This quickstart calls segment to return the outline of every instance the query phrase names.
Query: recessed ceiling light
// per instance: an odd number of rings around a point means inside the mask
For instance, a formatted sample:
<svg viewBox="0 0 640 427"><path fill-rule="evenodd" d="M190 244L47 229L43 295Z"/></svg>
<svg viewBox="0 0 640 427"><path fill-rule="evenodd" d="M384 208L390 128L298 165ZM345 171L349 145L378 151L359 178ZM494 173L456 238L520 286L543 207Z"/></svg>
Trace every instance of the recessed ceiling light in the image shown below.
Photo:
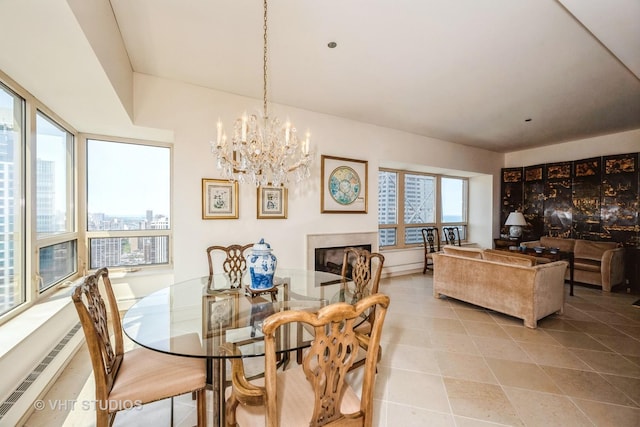
<svg viewBox="0 0 640 427"><path fill-rule="evenodd" d="M328 45L328 47L333 49L333 48L337 47L337 43L335 42L329 42Z"/></svg>

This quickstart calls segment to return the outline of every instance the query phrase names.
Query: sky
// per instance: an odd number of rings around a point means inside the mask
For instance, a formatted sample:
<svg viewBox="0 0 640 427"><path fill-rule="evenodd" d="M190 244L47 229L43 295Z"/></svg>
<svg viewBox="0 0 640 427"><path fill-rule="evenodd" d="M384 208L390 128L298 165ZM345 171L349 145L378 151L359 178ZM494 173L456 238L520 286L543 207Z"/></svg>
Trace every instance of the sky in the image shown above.
<svg viewBox="0 0 640 427"><path fill-rule="evenodd" d="M103 213L113 216L145 216L147 210L153 210L154 214L170 215L170 149L165 147L88 140L87 148L88 182L88 213Z"/></svg>

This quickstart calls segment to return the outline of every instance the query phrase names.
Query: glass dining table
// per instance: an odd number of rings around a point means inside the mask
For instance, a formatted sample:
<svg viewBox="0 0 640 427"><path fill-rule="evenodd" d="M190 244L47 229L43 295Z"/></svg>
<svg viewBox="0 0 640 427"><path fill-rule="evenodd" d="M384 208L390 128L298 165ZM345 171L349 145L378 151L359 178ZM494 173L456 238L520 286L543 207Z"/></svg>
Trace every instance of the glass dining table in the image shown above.
<svg viewBox="0 0 640 427"><path fill-rule="evenodd" d="M278 311L297 309L315 311L328 304L344 301L354 303L367 294L359 291L351 281L343 281L340 275L324 272L278 268L275 275L273 291L260 294L250 293L246 287L250 280L247 274L241 283L234 283L223 273L191 279L163 288L144 297L133 305L122 318L123 332L136 344L149 349L178 356L204 358L207 362L207 382L213 390L213 426L224 426L224 392L226 383L226 359L264 356L264 347L261 325L265 318ZM281 360L285 365L289 360L289 353L309 346L313 335L301 325L292 324L281 330L277 340L277 352L281 354ZM201 344L193 346L194 340L182 338L196 333Z"/></svg>

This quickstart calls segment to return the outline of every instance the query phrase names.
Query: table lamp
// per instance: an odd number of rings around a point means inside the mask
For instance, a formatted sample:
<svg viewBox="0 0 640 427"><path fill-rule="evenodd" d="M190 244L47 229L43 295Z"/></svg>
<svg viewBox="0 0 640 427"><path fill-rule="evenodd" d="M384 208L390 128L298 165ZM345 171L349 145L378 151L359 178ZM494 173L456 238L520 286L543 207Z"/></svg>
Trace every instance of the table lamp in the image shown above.
<svg viewBox="0 0 640 427"><path fill-rule="evenodd" d="M521 212L511 212L508 217L505 223L506 226L510 226L509 234L511 239L516 239L522 237L522 227L527 225L525 218Z"/></svg>

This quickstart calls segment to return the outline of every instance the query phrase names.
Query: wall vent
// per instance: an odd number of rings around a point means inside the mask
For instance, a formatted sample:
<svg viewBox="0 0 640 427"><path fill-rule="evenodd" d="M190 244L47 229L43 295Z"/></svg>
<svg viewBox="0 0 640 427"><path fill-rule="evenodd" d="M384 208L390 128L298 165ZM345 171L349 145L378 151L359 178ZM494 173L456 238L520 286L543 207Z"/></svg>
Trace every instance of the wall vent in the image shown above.
<svg viewBox="0 0 640 427"><path fill-rule="evenodd" d="M65 347L81 327L79 321L61 340L42 360L24 380L20 383L12 394L0 405L0 422L13 406L36 380L39 376Z"/></svg>

